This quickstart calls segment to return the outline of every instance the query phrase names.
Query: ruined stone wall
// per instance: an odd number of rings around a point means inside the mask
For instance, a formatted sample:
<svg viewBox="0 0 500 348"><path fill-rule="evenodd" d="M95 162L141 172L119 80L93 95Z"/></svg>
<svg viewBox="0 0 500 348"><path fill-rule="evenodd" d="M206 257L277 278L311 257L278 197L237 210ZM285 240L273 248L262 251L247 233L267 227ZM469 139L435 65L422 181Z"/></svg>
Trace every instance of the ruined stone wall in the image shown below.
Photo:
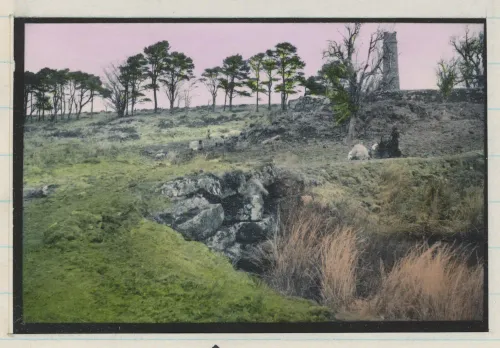
<svg viewBox="0 0 500 348"><path fill-rule="evenodd" d="M483 88L474 88L468 89L462 88L464 89L454 89L449 97L445 101L439 91L433 89L411 90L387 91L381 92L368 99L368 102L387 100L406 101L435 102L452 102L450 103L458 102L485 103L485 93Z"/></svg>
<svg viewBox="0 0 500 348"><path fill-rule="evenodd" d="M329 111L331 110L330 106L330 102L328 98L323 96L307 95L296 99L290 100L288 104L288 108L293 111L298 112L323 111Z"/></svg>

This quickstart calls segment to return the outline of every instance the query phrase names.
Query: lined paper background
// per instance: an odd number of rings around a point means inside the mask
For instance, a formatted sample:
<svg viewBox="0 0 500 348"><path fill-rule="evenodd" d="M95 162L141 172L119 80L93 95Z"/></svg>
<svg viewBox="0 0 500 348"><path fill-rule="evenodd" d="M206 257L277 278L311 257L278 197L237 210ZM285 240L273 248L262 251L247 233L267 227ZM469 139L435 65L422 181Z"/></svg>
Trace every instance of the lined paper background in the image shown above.
<svg viewBox="0 0 500 348"><path fill-rule="evenodd" d="M479 345L489 347L500 346L500 207L500 183L497 177L500 168L500 1L494 0L408 0L343 0L273 0L181 0L17 0L0 0L0 347L113 347L127 348L132 347L211 347L216 344L221 348L236 347L336 347L422 347L467 347ZM12 134L13 73L15 66L13 59L13 20L14 16L25 17L33 16L40 17L378 17L487 18L488 100L488 141L489 233L489 293L490 333L477 333L351 334L329 334L207 335L42 335L12 335L12 161L13 157Z"/></svg>

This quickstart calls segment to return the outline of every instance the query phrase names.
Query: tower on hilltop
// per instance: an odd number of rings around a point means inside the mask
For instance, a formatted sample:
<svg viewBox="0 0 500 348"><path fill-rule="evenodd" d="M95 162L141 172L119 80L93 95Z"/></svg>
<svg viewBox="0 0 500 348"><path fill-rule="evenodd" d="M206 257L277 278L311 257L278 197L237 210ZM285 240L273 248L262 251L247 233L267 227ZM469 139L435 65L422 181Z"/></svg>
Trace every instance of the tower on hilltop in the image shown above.
<svg viewBox="0 0 500 348"><path fill-rule="evenodd" d="M385 90L399 90L400 88L399 76L398 59L398 50L397 45L396 32L384 32L383 41L383 70L382 68L383 76L383 82Z"/></svg>

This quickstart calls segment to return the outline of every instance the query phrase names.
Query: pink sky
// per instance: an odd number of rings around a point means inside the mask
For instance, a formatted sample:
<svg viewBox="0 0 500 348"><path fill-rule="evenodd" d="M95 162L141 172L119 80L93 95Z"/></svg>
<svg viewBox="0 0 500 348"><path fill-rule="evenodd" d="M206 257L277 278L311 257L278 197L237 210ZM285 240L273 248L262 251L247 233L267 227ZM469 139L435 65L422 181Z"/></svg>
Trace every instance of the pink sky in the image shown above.
<svg viewBox="0 0 500 348"><path fill-rule="evenodd" d="M163 24L26 24L25 69L35 72L44 67L59 69L67 68L103 76L103 70L111 63L121 63L129 56L142 52L144 47L163 40L169 41L172 50L183 52L194 60L196 77L200 77L204 69L220 65L225 57L235 54L242 54L245 59L257 53L263 52L281 42L289 42L296 46L299 54L306 64L304 71L306 76L315 75L324 62L321 54L328 46L328 40L340 40L345 23L287 23L283 24L265 23L198 23L173 23ZM435 70L437 62L442 58L448 59L454 55L449 42L451 36L463 34L466 26L462 24L403 24L381 23L381 27L389 31L397 31L399 61L400 83L401 89L419 89L436 88ZM372 23L362 26L359 42L362 44L359 59L363 61L369 40L369 35L380 25ZM211 96L202 84L197 89L192 105L206 105ZM168 103L163 90L159 95L159 106L166 108ZM255 103L255 98L236 98L234 103ZM481 25L469 25L470 29L475 32L483 29ZM223 103L224 96L220 91L216 103ZM102 102L98 101L95 106L96 111L104 108ZM138 108L153 108L153 103L146 103ZM273 102L279 103L279 95L273 95Z"/></svg>

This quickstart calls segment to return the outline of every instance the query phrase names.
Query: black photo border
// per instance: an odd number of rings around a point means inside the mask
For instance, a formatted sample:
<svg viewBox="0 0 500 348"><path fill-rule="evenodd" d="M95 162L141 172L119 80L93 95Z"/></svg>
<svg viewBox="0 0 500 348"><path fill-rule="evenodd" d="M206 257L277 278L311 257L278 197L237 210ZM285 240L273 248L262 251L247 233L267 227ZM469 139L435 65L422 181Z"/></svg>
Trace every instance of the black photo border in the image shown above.
<svg viewBox="0 0 500 348"><path fill-rule="evenodd" d="M484 237L484 317L482 321L360 321L353 322L259 323L165 323L149 324L127 323L26 323L23 319L22 271L23 267L23 167L24 144L23 105L25 37L25 24L35 24L78 23L82 24L101 23L117 24L122 23L347 23L351 22L374 23L428 23L483 24L486 43L487 39L486 18L303 18L103 18L15 17L14 22L14 53L15 69L14 73L13 144L13 308L13 334L110 334L150 333L163 334L167 333L188 334L240 334L251 333L258 334L281 333L366 333L427 332L431 333L444 332L489 332L488 302L488 178L487 85L488 80L487 69L487 59L484 63L485 69L485 118L484 141L485 175L484 195L486 235Z"/></svg>

